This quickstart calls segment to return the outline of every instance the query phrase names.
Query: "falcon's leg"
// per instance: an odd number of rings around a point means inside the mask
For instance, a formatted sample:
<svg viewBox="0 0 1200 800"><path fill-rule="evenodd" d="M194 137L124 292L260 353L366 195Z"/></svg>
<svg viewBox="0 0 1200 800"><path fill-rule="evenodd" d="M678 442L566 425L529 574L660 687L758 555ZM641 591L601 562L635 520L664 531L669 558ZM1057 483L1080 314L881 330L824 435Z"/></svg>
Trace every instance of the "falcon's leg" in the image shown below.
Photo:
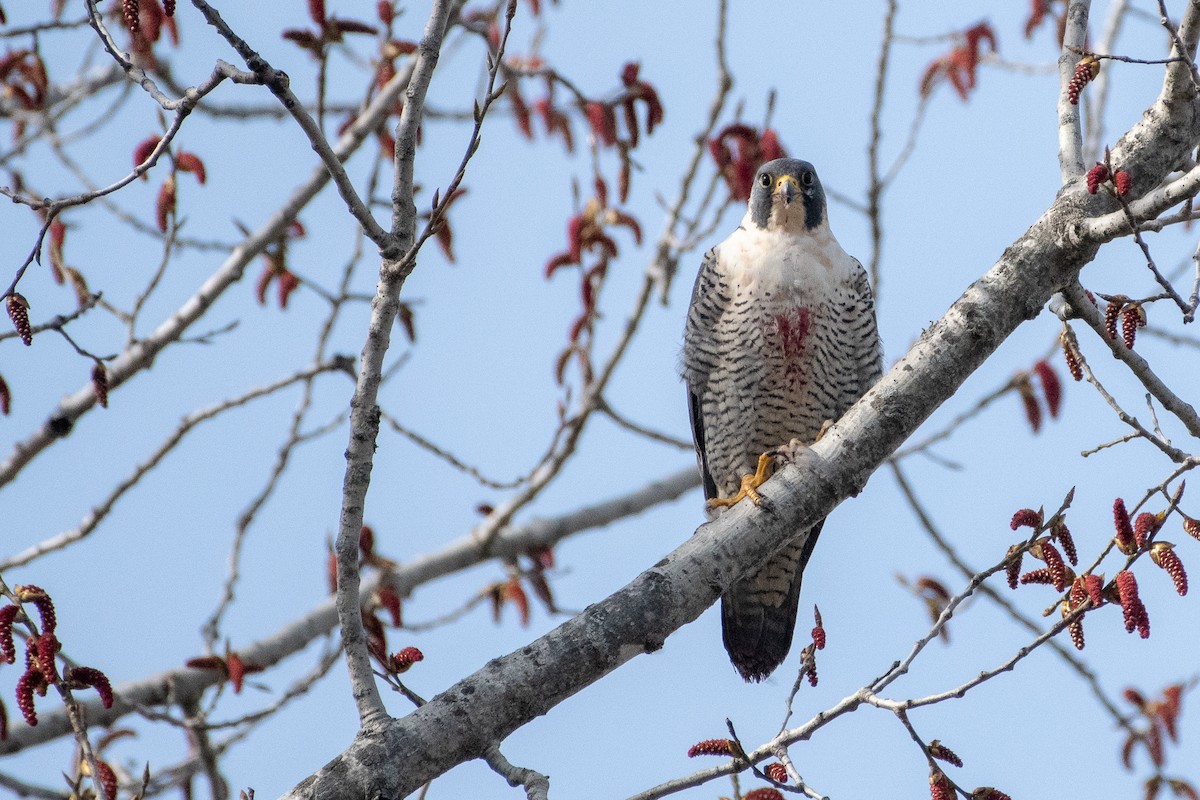
<svg viewBox="0 0 1200 800"><path fill-rule="evenodd" d="M712 498L707 501L710 508L723 507L731 507L747 497L756 505L760 505L763 501L762 496L755 490L767 481L770 476L773 457L773 452L760 454L755 473L742 476L739 492L735 496L728 498Z"/></svg>

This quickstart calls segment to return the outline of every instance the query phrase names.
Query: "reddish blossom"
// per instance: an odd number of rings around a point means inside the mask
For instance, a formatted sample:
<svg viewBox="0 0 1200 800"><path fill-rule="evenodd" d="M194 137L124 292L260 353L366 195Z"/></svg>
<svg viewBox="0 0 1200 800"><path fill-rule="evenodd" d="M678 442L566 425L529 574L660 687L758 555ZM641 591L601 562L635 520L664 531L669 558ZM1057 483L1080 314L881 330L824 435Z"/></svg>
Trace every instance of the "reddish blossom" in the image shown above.
<svg viewBox="0 0 1200 800"><path fill-rule="evenodd" d="M110 682L106 675L98 669L82 666L84 667L74 667L66 672L66 680L71 684L73 688L88 687L95 688L104 708L111 708L114 698Z"/></svg>
<svg viewBox="0 0 1200 800"><path fill-rule="evenodd" d="M1132 188L1132 179L1128 172L1123 170L1117 170L1113 178L1115 187L1118 195L1123 197L1128 195Z"/></svg>
<svg viewBox="0 0 1200 800"><path fill-rule="evenodd" d="M1065 590L1068 579L1073 580L1074 577L1066 566L1061 555L1048 538L1037 541L1031 549L1031 555L1044 561L1047 565L1053 586L1058 592Z"/></svg>
<svg viewBox="0 0 1200 800"><path fill-rule="evenodd" d="M236 652L228 652L225 661L229 676L230 681L233 687L235 694L239 694L243 686L244 680L246 673L246 665Z"/></svg>
<svg viewBox="0 0 1200 800"><path fill-rule="evenodd" d="M39 586L27 584L14 586L14 593L22 603L32 603L38 609L42 633L53 633L56 629L56 614L53 602L47 592Z"/></svg>
<svg viewBox="0 0 1200 800"><path fill-rule="evenodd" d="M1070 592L1067 596L1067 601L1062 604L1062 615L1066 616L1076 608L1080 607L1087 599L1087 590L1080 578L1075 578L1074 583L1070 584ZM1077 618L1067 624L1067 631L1070 637L1070 643L1074 644L1076 650L1084 650L1084 620Z"/></svg>
<svg viewBox="0 0 1200 800"><path fill-rule="evenodd" d="M827 640L826 633L818 607L814 605L814 626L812 630L812 640L814 645L817 650L824 650Z"/></svg>
<svg viewBox="0 0 1200 800"><path fill-rule="evenodd" d="M107 408L109 387L108 375L105 366L100 362L96 362L91 373L91 380L94 394L99 405L103 408Z"/></svg>
<svg viewBox="0 0 1200 800"><path fill-rule="evenodd" d="M955 800L956 794L952 783L946 775L940 770L935 767L931 769L929 777L931 800Z"/></svg>
<svg viewBox="0 0 1200 800"><path fill-rule="evenodd" d="M139 24L139 0L123 0L122 5L122 14L126 27L131 31L138 32Z"/></svg>
<svg viewBox="0 0 1200 800"><path fill-rule="evenodd" d="M20 612L20 607L16 605L6 605L0 609L0 659L10 664L15 663L16 650L13 638L13 625L16 615Z"/></svg>
<svg viewBox="0 0 1200 800"><path fill-rule="evenodd" d="M6 381L0 375L0 414L7 416L11 413L11 391Z"/></svg>
<svg viewBox="0 0 1200 800"><path fill-rule="evenodd" d="M782 794L776 789L772 787L761 787L748 792L743 796L743 800L784 800Z"/></svg>
<svg viewBox="0 0 1200 800"><path fill-rule="evenodd" d="M176 181L174 175L169 175L160 187L156 200L155 211L157 227L164 234L168 228L169 219L175 215L177 198L176 189Z"/></svg>
<svg viewBox="0 0 1200 800"><path fill-rule="evenodd" d="M36 650L36 660L39 670L48 684L56 684L60 681L56 661L57 652L61 649L61 644L53 632L43 631L33 644Z"/></svg>
<svg viewBox="0 0 1200 800"><path fill-rule="evenodd" d="M206 170L204 164L198 156L190 152L182 151L175 156L175 166L180 171L194 174L199 184L203 185L206 181Z"/></svg>
<svg viewBox="0 0 1200 800"><path fill-rule="evenodd" d="M512 105L513 116L522 135L527 139L533 140L533 133L530 110L519 90L519 83L514 80L507 84L506 92Z"/></svg>
<svg viewBox="0 0 1200 800"><path fill-rule="evenodd" d="M1154 766L1160 768L1165 764L1165 755L1163 745L1161 732L1159 726L1151 724L1145 732L1144 739L1148 753Z"/></svg>
<svg viewBox="0 0 1200 800"><path fill-rule="evenodd" d="M1063 549L1063 551L1071 565L1075 567L1078 563L1078 556L1076 547L1069 529L1064 522L1059 521L1051 527L1051 532L1052 538L1059 542Z"/></svg>
<svg viewBox="0 0 1200 800"><path fill-rule="evenodd" d="M788 776L786 766L780 762L774 762L764 767L764 773L771 779L779 783L788 783Z"/></svg>
<svg viewBox="0 0 1200 800"><path fill-rule="evenodd" d="M615 113L612 106L596 101L590 101L585 104L585 112L593 134L601 145L607 147L615 145L617 141Z"/></svg>
<svg viewBox="0 0 1200 800"><path fill-rule="evenodd" d="M1172 741L1177 741L1178 737L1177 722L1181 707L1183 687L1181 684L1174 684L1166 687L1163 691L1163 700L1154 704L1154 713L1162 722L1165 730Z"/></svg>
<svg viewBox="0 0 1200 800"><path fill-rule="evenodd" d="M1200 521L1184 515L1182 525L1185 532L1194 538L1200 540Z"/></svg>
<svg viewBox="0 0 1200 800"><path fill-rule="evenodd" d="M574 147L573 136L567 115L554 106L552 94L534 101L534 110L542 120L548 135L558 134L562 136L567 152L573 152Z"/></svg>
<svg viewBox="0 0 1200 800"><path fill-rule="evenodd" d="M1030 39L1033 33L1041 24L1049 12L1050 4L1050 0L1032 0L1030 15L1026 22L1024 30L1025 38Z"/></svg>
<svg viewBox="0 0 1200 800"><path fill-rule="evenodd" d="M1022 372L1015 379L1015 385L1021 398L1026 417L1034 433L1039 432L1041 424L1041 411L1028 373Z"/></svg>
<svg viewBox="0 0 1200 800"><path fill-rule="evenodd" d="M117 800L118 783L116 774L108 763L96 757L95 761L97 772L97 778L103 790L104 796L109 800Z"/></svg>
<svg viewBox="0 0 1200 800"><path fill-rule="evenodd" d="M734 745L732 741L728 739L711 739L698 742L689 749L687 755L690 758L702 755L733 755L734 751Z"/></svg>
<svg viewBox="0 0 1200 800"><path fill-rule="evenodd" d="M928 745L929 754L932 758L946 762L961 768L963 765L962 759L949 748L942 744L939 740L935 739Z"/></svg>
<svg viewBox="0 0 1200 800"><path fill-rule="evenodd" d="M1083 88L1098 76L1100 69L1100 61L1093 55L1087 54L1077 64L1072 78L1068 85L1067 91L1069 102L1073 105L1077 105Z"/></svg>
<svg viewBox="0 0 1200 800"><path fill-rule="evenodd" d="M1021 527L1029 527L1035 529L1040 529L1043 523L1043 515L1044 513L1042 509L1035 511L1029 508L1023 508L1014 513L1010 523L1010 528L1014 531Z"/></svg>
<svg viewBox="0 0 1200 800"><path fill-rule="evenodd" d="M1184 597L1188 591L1187 575L1182 563L1172 544L1162 540L1151 545L1150 553L1151 560L1169 574L1179 595Z"/></svg>
<svg viewBox="0 0 1200 800"><path fill-rule="evenodd" d="M15 692L18 707L28 725L35 726L39 723L34 705L34 692L43 681L42 674L35 669L26 670L18 680Z"/></svg>
<svg viewBox="0 0 1200 800"><path fill-rule="evenodd" d="M279 280L277 286L277 297L280 309L286 310L290 296L300 286L300 279L293 273L289 270L285 269L279 275Z"/></svg>
<svg viewBox="0 0 1200 800"><path fill-rule="evenodd" d="M1145 309L1140 303L1127 305L1121 312L1121 324L1123 341L1127 349L1133 349L1138 328L1145 327L1147 320Z"/></svg>
<svg viewBox="0 0 1200 800"><path fill-rule="evenodd" d="M1034 363L1034 372L1038 375L1043 391L1049 413L1052 418L1057 418L1061 406L1062 388L1056 372L1044 358Z"/></svg>
<svg viewBox="0 0 1200 800"><path fill-rule="evenodd" d="M759 167L768 160L768 152L772 158L783 157L783 149L774 131L764 131L761 135L754 127L741 123L733 123L723 129L708 143L710 153L730 190L732 199L745 201L750 197L754 175Z"/></svg>
<svg viewBox="0 0 1200 800"><path fill-rule="evenodd" d="M1101 184L1109 179L1110 175L1108 166L1098 162L1095 166L1088 171L1086 175L1086 179L1087 191L1093 195L1097 193Z"/></svg>
<svg viewBox="0 0 1200 800"><path fill-rule="evenodd" d="M387 660L386 667L389 673L398 674L405 672L414 664L424 659L423 653L418 648L410 646L405 648L391 655Z"/></svg>
<svg viewBox="0 0 1200 800"><path fill-rule="evenodd" d="M1147 512L1139 514L1133 524L1134 540L1137 547L1140 548L1144 546L1149 538L1156 532L1161 524L1160 518L1155 514Z"/></svg>
<svg viewBox="0 0 1200 800"><path fill-rule="evenodd" d="M1009 548L1007 555L1006 571L1007 582L1011 589L1016 589L1018 585L1020 570L1023 558L1024 550L1020 545L1014 545Z"/></svg>
<svg viewBox="0 0 1200 800"><path fill-rule="evenodd" d="M1134 532L1123 499L1119 497L1114 501L1113 508L1114 525L1116 530L1116 544L1122 553L1130 555L1136 551L1137 547L1134 536Z"/></svg>
<svg viewBox="0 0 1200 800"><path fill-rule="evenodd" d="M530 611L528 597L517 576L513 576L504 586L503 592L505 600L512 603L517 609L521 625L528 626L530 619Z"/></svg>
<svg viewBox="0 0 1200 800"><path fill-rule="evenodd" d="M557 609L551 588L544 573L537 571L528 576L527 580L536 597L542 602L549 612L555 613Z"/></svg>
<svg viewBox="0 0 1200 800"><path fill-rule="evenodd" d="M1142 639L1148 638L1150 631L1148 616L1147 612L1138 594L1138 587L1134 574L1126 569L1117 574L1115 579L1120 601L1124 614L1125 627L1127 632L1131 632L1136 628Z"/></svg>
<svg viewBox="0 0 1200 800"><path fill-rule="evenodd" d="M1033 584L1050 585L1054 583L1050 568L1040 568L1028 572L1020 576L1020 585L1026 585Z"/></svg>
<svg viewBox="0 0 1200 800"><path fill-rule="evenodd" d="M625 95L621 104L630 147L636 147L639 140L639 124L636 112L636 103L641 100L646 106L646 134L651 134L663 118L663 108L657 90L650 84L639 77L640 65L636 62L627 62L621 71L621 79L625 89Z"/></svg>
<svg viewBox="0 0 1200 800"><path fill-rule="evenodd" d="M972 791L971 800L1012 800L1011 797L1003 792L992 787L980 787Z"/></svg>
<svg viewBox="0 0 1200 800"><path fill-rule="evenodd" d="M402 608L401 599L395 588L389 585L384 585L379 588L376 593L377 598L381 606L388 611L391 618L393 627L401 627L402 623Z"/></svg>
<svg viewBox="0 0 1200 800"><path fill-rule="evenodd" d="M386 631L382 622L376 614L370 613L364 608L361 614L363 627L367 638L367 646L369 654L382 664L386 664L388 656L387 651Z"/></svg>
<svg viewBox="0 0 1200 800"><path fill-rule="evenodd" d="M318 27L324 27L327 21L325 4L324 0L308 0L308 10L310 17Z"/></svg>
<svg viewBox="0 0 1200 800"><path fill-rule="evenodd" d="M31 346L33 332L29 321L28 312L30 305L22 294L14 293L8 296L7 305L8 314L25 346Z"/></svg>
<svg viewBox="0 0 1200 800"><path fill-rule="evenodd" d="M985 22L976 25L963 32L961 43L946 54L932 61L927 67L921 79L919 92L923 96L929 96L938 83L943 79L948 79L962 100L966 101L976 85L976 73L980 55L981 44L986 43L990 52L995 52L997 48L995 35L990 25Z"/></svg>
<svg viewBox="0 0 1200 800"><path fill-rule="evenodd" d="M1077 382L1083 380L1082 359L1074 334L1065 326L1060 335L1060 342L1062 346L1066 365L1073 380Z"/></svg>
<svg viewBox="0 0 1200 800"><path fill-rule="evenodd" d="M781 158L785 157L785 151L779 139L776 130L767 128L763 130L760 138L759 145L764 163Z"/></svg>
<svg viewBox="0 0 1200 800"><path fill-rule="evenodd" d="M1128 298L1122 295L1118 295L1110 298L1105 309L1105 327L1107 335L1110 339L1115 341L1117 338L1117 325L1120 314Z"/></svg>

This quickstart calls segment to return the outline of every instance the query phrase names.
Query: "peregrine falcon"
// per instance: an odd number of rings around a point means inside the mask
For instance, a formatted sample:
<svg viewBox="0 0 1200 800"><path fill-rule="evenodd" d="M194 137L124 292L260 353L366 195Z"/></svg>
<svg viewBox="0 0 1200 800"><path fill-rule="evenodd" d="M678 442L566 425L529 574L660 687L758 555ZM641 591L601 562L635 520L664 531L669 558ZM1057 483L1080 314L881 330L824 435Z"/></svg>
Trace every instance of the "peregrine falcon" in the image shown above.
<svg viewBox="0 0 1200 800"><path fill-rule="evenodd" d="M797 159L776 159L761 166L755 176L747 212L737 230L706 254L695 284L686 321L682 362L694 441L710 516L747 496L758 503L756 487L768 478L771 451L795 439L811 443L873 385L881 373L881 350L871 289L863 266L841 248L828 226L826 197L812 164ZM723 640L733 664L746 681L761 681L787 657L795 625L802 574L824 521L813 525L806 540L798 536L752 573L737 582L722 597Z"/></svg>

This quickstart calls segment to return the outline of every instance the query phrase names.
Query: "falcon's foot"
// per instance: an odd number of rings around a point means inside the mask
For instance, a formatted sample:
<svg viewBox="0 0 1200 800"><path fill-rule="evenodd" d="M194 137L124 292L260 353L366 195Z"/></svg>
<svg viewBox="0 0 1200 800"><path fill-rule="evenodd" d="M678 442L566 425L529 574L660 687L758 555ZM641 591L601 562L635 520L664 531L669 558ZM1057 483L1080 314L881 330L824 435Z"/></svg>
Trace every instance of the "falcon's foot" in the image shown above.
<svg viewBox="0 0 1200 800"><path fill-rule="evenodd" d="M786 444L772 452L772 455L783 458L790 461L795 460L796 454L800 451L808 448L820 441L833 426L835 421L827 418L812 441L805 441L798 438L793 438Z"/></svg>
<svg viewBox="0 0 1200 800"><path fill-rule="evenodd" d="M707 501L710 508L729 507L735 505L743 499L748 498L756 505L762 505L765 499L755 490L768 480L772 471L773 453L760 454L755 473L742 476L739 492L735 496L728 498L712 498Z"/></svg>

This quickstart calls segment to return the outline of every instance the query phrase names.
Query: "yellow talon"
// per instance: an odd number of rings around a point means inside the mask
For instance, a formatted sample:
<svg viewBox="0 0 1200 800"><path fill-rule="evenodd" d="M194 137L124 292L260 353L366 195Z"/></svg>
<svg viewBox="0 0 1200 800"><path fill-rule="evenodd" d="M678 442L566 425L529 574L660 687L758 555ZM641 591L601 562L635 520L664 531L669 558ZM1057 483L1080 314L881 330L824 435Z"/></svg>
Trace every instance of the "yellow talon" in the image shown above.
<svg viewBox="0 0 1200 800"><path fill-rule="evenodd" d="M772 463L772 454L764 453L759 456L756 472L742 476L739 492L735 496L728 498L712 498L707 501L710 508L729 507L735 505L743 499L748 498L756 505L760 505L764 498L755 490L769 479Z"/></svg>

